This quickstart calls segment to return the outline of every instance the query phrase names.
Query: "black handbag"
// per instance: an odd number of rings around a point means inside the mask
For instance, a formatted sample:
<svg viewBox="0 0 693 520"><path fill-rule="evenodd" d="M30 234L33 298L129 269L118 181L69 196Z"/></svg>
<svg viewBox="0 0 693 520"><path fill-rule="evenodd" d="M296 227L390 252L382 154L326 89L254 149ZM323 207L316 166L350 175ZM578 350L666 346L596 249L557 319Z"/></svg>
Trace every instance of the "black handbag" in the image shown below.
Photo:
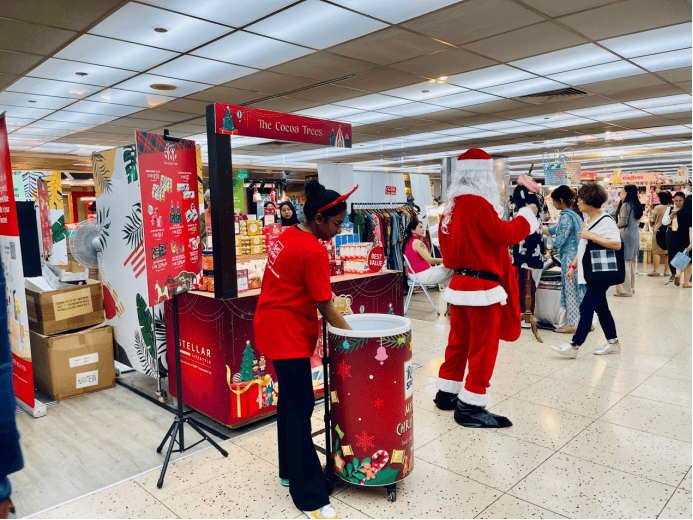
<svg viewBox="0 0 693 520"><path fill-rule="evenodd" d="M602 246L593 241L589 240L586 247L582 261L582 265L585 281L589 284L605 284L609 286L617 285L623 283L625 279L625 269L624 250L623 246L618 250L609 249ZM588 228L589 231L596 226L604 218L613 218L608 215L604 215L598 221Z"/></svg>
<svg viewBox="0 0 693 520"><path fill-rule="evenodd" d="M666 234L668 226L661 224L657 231L655 235L655 239L656 243L662 250L667 251Z"/></svg>

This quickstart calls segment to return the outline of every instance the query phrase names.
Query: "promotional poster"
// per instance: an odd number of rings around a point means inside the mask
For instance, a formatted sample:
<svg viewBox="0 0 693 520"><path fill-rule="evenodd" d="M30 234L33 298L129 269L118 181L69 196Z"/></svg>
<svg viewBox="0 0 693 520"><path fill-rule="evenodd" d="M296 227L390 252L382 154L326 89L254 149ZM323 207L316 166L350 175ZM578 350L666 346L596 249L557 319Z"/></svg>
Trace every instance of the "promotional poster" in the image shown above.
<svg viewBox="0 0 693 520"><path fill-rule="evenodd" d="M45 260L49 259L53 253L53 236L51 224L50 207L47 184L42 178L37 181L37 200L41 242L41 246L42 255Z"/></svg>

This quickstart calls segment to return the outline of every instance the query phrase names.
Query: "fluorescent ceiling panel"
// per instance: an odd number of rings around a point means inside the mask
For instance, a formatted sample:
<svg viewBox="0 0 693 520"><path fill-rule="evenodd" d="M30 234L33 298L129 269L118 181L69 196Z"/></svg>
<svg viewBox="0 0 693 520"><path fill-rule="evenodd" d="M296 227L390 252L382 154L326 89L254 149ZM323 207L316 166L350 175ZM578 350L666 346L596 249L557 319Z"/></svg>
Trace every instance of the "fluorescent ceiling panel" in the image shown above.
<svg viewBox="0 0 693 520"><path fill-rule="evenodd" d="M439 106L423 103L409 103L409 104L388 108L382 109L382 112L395 115L402 117L407 117L435 112L445 110L448 108L444 106Z"/></svg>
<svg viewBox="0 0 693 520"><path fill-rule="evenodd" d="M249 33L239 31L194 51L194 55L218 60L231 63L263 69L301 57L314 52L313 50Z"/></svg>
<svg viewBox="0 0 693 520"><path fill-rule="evenodd" d="M587 124L591 124L595 123L592 120L578 117L571 117L573 118L568 118L557 121L555 120L550 121L546 121L541 125L548 128L560 128L579 125Z"/></svg>
<svg viewBox="0 0 693 520"><path fill-rule="evenodd" d="M506 65L498 65L494 66L454 75L447 78L446 82L452 84L472 89L480 89L497 85L519 81L535 77L533 74L510 67Z"/></svg>
<svg viewBox="0 0 693 520"><path fill-rule="evenodd" d="M451 108L457 108L476 105L501 100L502 98L481 92L464 92L462 93L433 99L429 100L430 103Z"/></svg>
<svg viewBox="0 0 693 520"><path fill-rule="evenodd" d="M150 71L151 74L207 83L215 85L222 84L247 75L257 72L258 70L250 68L188 55L184 55L160 66Z"/></svg>
<svg viewBox="0 0 693 520"><path fill-rule="evenodd" d="M429 82L424 82L413 85L390 90L382 92L382 94L398 97L414 101L422 101L435 98L459 93L467 91L467 89L447 83Z"/></svg>
<svg viewBox="0 0 693 520"><path fill-rule="evenodd" d="M650 71L654 72L686 67L690 67L693 63L691 51L691 47L685 49L635 58L634 57L631 61Z"/></svg>
<svg viewBox="0 0 693 520"><path fill-rule="evenodd" d="M16 146L25 146L30 147L37 146L47 141L45 139L37 138L14 138L9 135L8 140L11 147Z"/></svg>
<svg viewBox="0 0 693 520"><path fill-rule="evenodd" d="M377 110L385 108L409 103L409 100L392 97L380 94L372 94L368 95L341 101L335 102L337 104L348 107L365 110Z"/></svg>
<svg viewBox="0 0 693 520"><path fill-rule="evenodd" d="M143 107L138 107L90 101L86 100L81 100L65 108L66 111L77 112L91 114L111 115L121 117L129 115L133 113L141 111Z"/></svg>
<svg viewBox="0 0 693 520"><path fill-rule="evenodd" d="M600 41L599 43L609 49L624 57L629 58L691 47L691 38L692 24L690 22L682 24L623 36Z"/></svg>
<svg viewBox="0 0 693 520"><path fill-rule="evenodd" d="M8 90L15 92L78 99L86 97L100 90L101 87L50 80L35 78L23 77L10 86Z"/></svg>
<svg viewBox="0 0 693 520"><path fill-rule="evenodd" d="M474 125L474 128L481 130L500 131L504 133L514 133L529 130L538 130L534 125L518 121L506 120L508 121L502 121L478 125ZM512 128L514 132L509 132Z"/></svg>
<svg viewBox="0 0 693 520"><path fill-rule="evenodd" d="M623 111L593 115L591 118L600 121L609 121L625 119L646 116L647 114L639 110L633 110Z"/></svg>
<svg viewBox="0 0 693 520"><path fill-rule="evenodd" d="M349 116L341 118L341 121L351 123L355 125L360 124L369 124L394 119L398 117L393 115L376 112L367 112L367 113Z"/></svg>
<svg viewBox="0 0 693 520"><path fill-rule="evenodd" d="M12 134L13 138L38 137L46 139L50 138L53 139L60 138L74 133L74 130L59 130L36 127L35 124L18 130Z"/></svg>
<svg viewBox="0 0 693 520"><path fill-rule="evenodd" d="M564 86L554 81L544 78L533 78L530 79L483 89L487 93L510 98L523 96L561 88Z"/></svg>
<svg viewBox="0 0 693 520"><path fill-rule="evenodd" d="M388 25L375 20L318 0L308 0L263 20L248 27L247 30L256 33L282 40L318 49L324 49L387 27Z"/></svg>
<svg viewBox="0 0 693 520"><path fill-rule="evenodd" d="M160 92L166 92L166 95L176 97L183 97L199 91L208 89L210 85L183 80L148 74L140 74L140 75L118 85L119 89L129 90L151 94L157 94ZM175 90L162 91L151 88L152 84L166 84L176 86Z"/></svg>
<svg viewBox="0 0 693 520"><path fill-rule="evenodd" d="M126 40L138 44L184 52L229 32L229 28L221 25L150 6L132 2L131 1L88 32L96 35ZM156 32L155 28L165 28L167 32Z"/></svg>
<svg viewBox="0 0 693 520"><path fill-rule="evenodd" d="M101 66L92 64L54 58L50 58L27 74L26 76L57 80L68 82L104 86L110 86L134 75L134 71ZM85 77L76 73L87 73Z"/></svg>
<svg viewBox="0 0 693 520"><path fill-rule="evenodd" d="M613 54L593 44L586 44L571 48L548 53L512 62L509 64L522 69L529 71L538 75L546 75L561 72L578 68L582 68L618 60L619 58Z"/></svg>
<svg viewBox="0 0 693 520"><path fill-rule="evenodd" d="M143 71L177 56L178 54L167 50L159 49L108 38L85 34L80 37L64 49L58 52L54 57L63 59L96 64L123 69Z"/></svg>
<svg viewBox="0 0 693 520"><path fill-rule="evenodd" d="M3 111L6 111L8 117L24 118L29 119L37 119L43 117L54 111L51 109L43 109L24 107L7 106L2 108Z"/></svg>
<svg viewBox="0 0 693 520"><path fill-rule="evenodd" d="M9 92L0 92L0 106L8 105L13 106L23 106L31 108L58 109L62 108L75 101L72 99L47 96L41 96L32 94L28 94Z"/></svg>
<svg viewBox="0 0 693 520"><path fill-rule="evenodd" d="M105 115L63 111L57 111L43 119L49 121L59 121L73 123L79 123L95 125L100 125L118 118L118 116L109 116Z"/></svg>
<svg viewBox="0 0 693 520"><path fill-rule="evenodd" d="M297 112L295 114L311 117L326 119L339 118L346 116L363 113L361 110L333 105L325 105Z"/></svg>
<svg viewBox="0 0 693 520"><path fill-rule="evenodd" d="M681 94L683 95L667 96L627 102L631 106L642 109L648 109L652 107L680 104L683 103L691 103L691 96L687 94Z"/></svg>
<svg viewBox="0 0 693 520"><path fill-rule="evenodd" d="M689 101L688 103L648 108L647 112L654 114L666 114L680 112L691 112L691 104Z"/></svg>
<svg viewBox="0 0 693 520"><path fill-rule="evenodd" d="M631 110L633 108L623 104L617 103L615 104L611 104L598 106L572 110L567 110L571 114L576 115L584 117L590 117L601 114L606 113L613 113Z"/></svg>
<svg viewBox="0 0 693 520"><path fill-rule="evenodd" d="M13 131L17 129L27 125L31 123L34 119L8 117L7 117L5 119L8 131Z"/></svg>
<svg viewBox="0 0 693 520"><path fill-rule="evenodd" d="M28 131L37 128L53 130L59 130L75 132L94 126L90 124L65 122L55 121L51 121L44 119L42 119L25 128Z"/></svg>
<svg viewBox="0 0 693 520"><path fill-rule="evenodd" d="M296 0L254 0L250 2L246 0L206 0L202 2L191 2L187 0L143 0L145 3L201 18L236 27L241 27L296 2Z"/></svg>
<svg viewBox="0 0 693 520"><path fill-rule="evenodd" d="M624 61L620 61L569 71L549 76L551 78L569 85L579 85L638 75L646 73L642 69Z"/></svg>
<svg viewBox="0 0 693 520"><path fill-rule="evenodd" d="M338 3L345 7L374 17L394 24L431 12L458 2L460 0L379 0L375 1L371 0L342 0Z"/></svg>
<svg viewBox="0 0 693 520"><path fill-rule="evenodd" d="M136 92L118 89L113 89L107 89L87 99L89 101L105 103L110 103L134 106L145 108L153 108L170 101L176 98L159 94L147 94L140 92Z"/></svg>

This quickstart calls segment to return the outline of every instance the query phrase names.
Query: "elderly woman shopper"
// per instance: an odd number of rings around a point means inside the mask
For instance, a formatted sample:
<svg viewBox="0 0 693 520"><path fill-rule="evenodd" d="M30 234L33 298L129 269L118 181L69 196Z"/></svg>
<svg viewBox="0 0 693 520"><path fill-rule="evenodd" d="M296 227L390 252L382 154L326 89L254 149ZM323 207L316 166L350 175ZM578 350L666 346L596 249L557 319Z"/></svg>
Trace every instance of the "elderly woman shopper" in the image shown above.
<svg viewBox="0 0 693 520"><path fill-rule="evenodd" d="M567 274L570 269L570 263L577 256L579 240L578 236L583 226L582 216L576 206L576 196L572 189L564 185L555 189L551 194L554 207L561 212L558 223L549 227L543 226L544 235L551 235L553 239L553 249L559 253L561 260L561 277L562 281L561 306L565 307L567 312L567 324L554 330L554 332L575 334L581 313L579 309L585 293L585 286L578 284L574 276L568 279Z"/></svg>
<svg viewBox="0 0 693 520"><path fill-rule="evenodd" d="M643 214L643 210L638 198L638 194L637 187L632 184L628 184L619 192L620 200L617 211L618 215L618 221L617 225L620 231L621 240L624 248L625 270L626 274L624 282L616 287L616 296L627 297L631 297L635 291L637 272L637 263L640 244L639 227L639 221Z"/></svg>
<svg viewBox="0 0 693 520"><path fill-rule="evenodd" d="M596 355L619 353L620 347L615 324L607 302L607 291L611 284L606 281L586 283L584 266L592 260L590 254L585 258L588 241L605 250L620 250L622 245L619 231L612 217L600 208L608 200L608 194L602 186L594 183L582 186L578 192L578 207L580 212L588 216L579 235L580 240L577 255L572 261L566 277L573 278L577 268L578 283L586 286L586 291L580 307L580 317L577 330L570 343L557 346L551 345L552 349L564 356L571 358L577 357L579 347L585 342L591 327L594 311L597 315L607 341L606 345L594 351Z"/></svg>
<svg viewBox="0 0 693 520"><path fill-rule="evenodd" d="M653 209L650 218L650 223L652 227L653 236L657 237L659 231L663 224L662 220L665 214L672 203L672 196L670 192L666 191L661 191L658 195L660 204ZM664 276L670 275L668 260L668 254L666 248L661 247L657 240L653 240L652 248L653 262L653 271L647 275L653 277L660 277L659 268L660 264L664 264ZM663 231L666 231L666 227Z"/></svg>

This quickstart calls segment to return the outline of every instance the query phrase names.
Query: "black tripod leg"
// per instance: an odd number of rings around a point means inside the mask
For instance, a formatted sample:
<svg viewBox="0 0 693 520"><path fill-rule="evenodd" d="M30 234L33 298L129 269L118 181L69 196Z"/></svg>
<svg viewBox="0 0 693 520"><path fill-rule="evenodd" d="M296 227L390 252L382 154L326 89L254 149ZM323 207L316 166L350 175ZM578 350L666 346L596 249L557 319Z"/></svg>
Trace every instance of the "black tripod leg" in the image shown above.
<svg viewBox="0 0 693 520"><path fill-rule="evenodd" d="M171 435L174 428L177 423L173 422L166 435L157 449L157 453L161 453L162 450L167 441Z"/></svg>
<svg viewBox="0 0 693 520"><path fill-rule="evenodd" d="M183 426L179 421L175 421L173 427L171 439L164 461L160 477L157 483L157 487L160 489L163 485L164 478L166 473L170 458L174 445L176 441L176 435L179 429Z"/></svg>
<svg viewBox="0 0 693 520"><path fill-rule="evenodd" d="M220 452L224 457L228 457L228 452L225 450L216 442L192 421L186 421L192 428Z"/></svg>

